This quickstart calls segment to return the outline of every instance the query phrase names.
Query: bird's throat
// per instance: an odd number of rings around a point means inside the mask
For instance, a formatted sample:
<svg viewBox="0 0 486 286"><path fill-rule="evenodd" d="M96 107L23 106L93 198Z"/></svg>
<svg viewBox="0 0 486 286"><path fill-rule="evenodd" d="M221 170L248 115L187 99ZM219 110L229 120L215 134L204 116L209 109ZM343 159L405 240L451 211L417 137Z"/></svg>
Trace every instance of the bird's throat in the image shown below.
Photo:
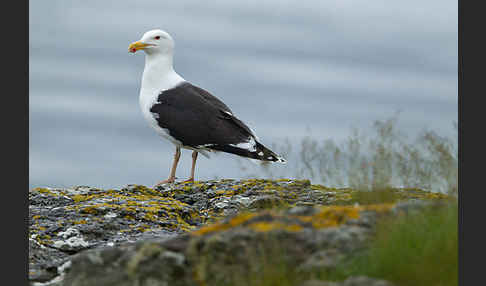
<svg viewBox="0 0 486 286"><path fill-rule="evenodd" d="M184 80L174 71L172 59L171 55L160 55L147 55L146 57L145 66L142 79L142 89L148 90L152 90L158 92L172 88Z"/></svg>

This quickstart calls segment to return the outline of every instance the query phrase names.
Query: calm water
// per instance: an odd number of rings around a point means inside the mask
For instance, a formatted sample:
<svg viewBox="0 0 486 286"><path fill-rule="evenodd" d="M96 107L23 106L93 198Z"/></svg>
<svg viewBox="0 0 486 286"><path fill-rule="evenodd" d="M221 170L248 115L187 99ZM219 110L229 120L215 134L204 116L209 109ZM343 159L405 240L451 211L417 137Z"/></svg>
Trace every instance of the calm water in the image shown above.
<svg viewBox="0 0 486 286"><path fill-rule="evenodd" d="M138 105L139 87L144 64L143 53L127 54L128 43L139 39L145 31L155 28L167 30L176 40L175 69L187 80L208 90L221 99L244 121L254 129L265 145L280 142L286 138L295 143L308 133L317 138L339 140L349 135L350 126L368 130L373 120L388 118L400 109L399 128L412 136L425 127L448 136L453 136L452 122L457 120L457 1L408 1L395 4L388 1L211 1L30 1L30 76L29 187L87 185L101 187L118 187L132 183L151 185L167 177L175 147L157 136L144 120ZM209 159L199 156L196 179L239 178L243 176L234 155L220 154ZM190 151L183 151L177 174L181 178L187 178L190 170Z"/></svg>

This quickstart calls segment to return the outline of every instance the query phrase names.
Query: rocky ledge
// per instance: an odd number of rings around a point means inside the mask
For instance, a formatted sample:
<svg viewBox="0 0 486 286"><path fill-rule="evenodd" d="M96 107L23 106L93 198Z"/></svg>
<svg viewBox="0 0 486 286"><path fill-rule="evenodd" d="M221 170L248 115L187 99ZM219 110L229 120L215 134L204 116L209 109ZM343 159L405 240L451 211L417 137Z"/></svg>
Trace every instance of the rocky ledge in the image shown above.
<svg viewBox="0 0 486 286"><path fill-rule="evenodd" d="M139 185L129 185L124 188L106 190L84 186L69 188L34 188L29 193L29 279L33 285L228 285L233 274L251 278L252 272L265 270L265 265L278 263L271 258L279 256L279 263L292 266L292 271L308 272L315 268L332 269L340 259L365 246L365 242L373 233L373 226L379 216L392 216L437 204L452 198L445 195L413 189L393 189L387 203L362 205L358 203L361 192L349 189L334 189L312 184L307 180L217 180L166 185L154 189ZM388 282L364 277L350 277L342 282L303 281L300 285L392 285Z"/></svg>

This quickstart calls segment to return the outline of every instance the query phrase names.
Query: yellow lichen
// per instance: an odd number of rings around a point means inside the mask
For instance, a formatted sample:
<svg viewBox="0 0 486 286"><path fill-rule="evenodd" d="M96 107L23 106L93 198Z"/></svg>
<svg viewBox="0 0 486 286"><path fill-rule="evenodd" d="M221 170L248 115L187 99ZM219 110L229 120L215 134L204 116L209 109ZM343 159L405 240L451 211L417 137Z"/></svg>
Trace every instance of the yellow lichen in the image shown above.
<svg viewBox="0 0 486 286"><path fill-rule="evenodd" d="M280 222L270 222L263 221L259 222L256 222L248 225L249 228L254 230L258 232L267 232L269 231L281 229L286 230L292 232L296 232L302 230L302 226L301 226L297 224L293 224L287 225Z"/></svg>
<svg viewBox="0 0 486 286"><path fill-rule="evenodd" d="M197 235L202 235L218 231L223 231L234 227L242 224L243 223L256 216L258 214L252 213L243 213L231 219L230 219L228 223L217 223L203 227L196 231L192 232L192 234Z"/></svg>
<svg viewBox="0 0 486 286"><path fill-rule="evenodd" d="M148 214L147 212L143 218L146 220L148 220L152 221L157 220L158 217L153 213L152 212L148 212Z"/></svg>
<svg viewBox="0 0 486 286"><path fill-rule="evenodd" d="M86 224L87 222L87 220L81 219L83 220L75 221L72 223L76 225L77 224Z"/></svg>
<svg viewBox="0 0 486 286"><path fill-rule="evenodd" d="M360 206L360 211L374 211L378 213L383 213L388 212L396 205L393 203L385 203L381 204L373 204Z"/></svg>
<svg viewBox="0 0 486 286"><path fill-rule="evenodd" d="M40 193L45 194L46 194L54 196L55 196L59 195L46 188L42 188L38 187L36 188L35 188L32 190Z"/></svg>
<svg viewBox="0 0 486 286"><path fill-rule="evenodd" d="M85 195L78 194L71 196L71 200L72 198L76 203L84 201L91 199L95 197L94 195L89 195L91 196Z"/></svg>
<svg viewBox="0 0 486 286"><path fill-rule="evenodd" d="M349 219L355 219L359 218L359 213L360 209L358 207L348 206L329 206L325 207L322 207L320 212L311 216L298 216L299 219L304 222L310 222L314 228L319 228L332 227L337 226L345 222Z"/></svg>
<svg viewBox="0 0 486 286"><path fill-rule="evenodd" d="M124 218L130 220L135 220L135 218L133 216L129 215L125 215Z"/></svg>
<svg viewBox="0 0 486 286"><path fill-rule="evenodd" d="M288 216L291 218L297 219L303 223L310 223L315 229L330 227L336 227L352 219L359 219L361 211L373 211L379 213L390 211L394 204L378 204L374 205L354 206L325 206L321 207L320 211L313 215L305 216ZM243 224L250 219L253 218L264 215L270 215L274 219L271 221L259 221L248 224L248 227L253 230L260 232L265 232L277 229L280 229L294 232L302 230L303 226L298 223L285 223L280 220L284 217L273 211L264 211L266 212L254 213L247 213L236 216L225 223L219 222L205 226L193 232L194 235L203 235L209 233L227 230Z"/></svg>

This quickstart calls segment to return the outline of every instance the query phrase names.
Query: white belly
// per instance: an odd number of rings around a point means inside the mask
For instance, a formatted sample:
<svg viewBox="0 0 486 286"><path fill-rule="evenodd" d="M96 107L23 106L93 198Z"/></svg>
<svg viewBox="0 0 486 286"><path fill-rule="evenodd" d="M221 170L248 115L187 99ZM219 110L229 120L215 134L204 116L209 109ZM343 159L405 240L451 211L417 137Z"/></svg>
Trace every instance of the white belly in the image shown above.
<svg viewBox="0 0 486 286"><path fill-rule="evenodd" d="M158 125L156 118L157 114L149 112L153 105L157 103L158 92L147 92L142 90L140 94L139 101L140 107L143 115L146 120L151 127L162 137L167 140L168 140L177 146L182 147L182 142L181 142L170 135L168 129L162 128Z"/></svg>

